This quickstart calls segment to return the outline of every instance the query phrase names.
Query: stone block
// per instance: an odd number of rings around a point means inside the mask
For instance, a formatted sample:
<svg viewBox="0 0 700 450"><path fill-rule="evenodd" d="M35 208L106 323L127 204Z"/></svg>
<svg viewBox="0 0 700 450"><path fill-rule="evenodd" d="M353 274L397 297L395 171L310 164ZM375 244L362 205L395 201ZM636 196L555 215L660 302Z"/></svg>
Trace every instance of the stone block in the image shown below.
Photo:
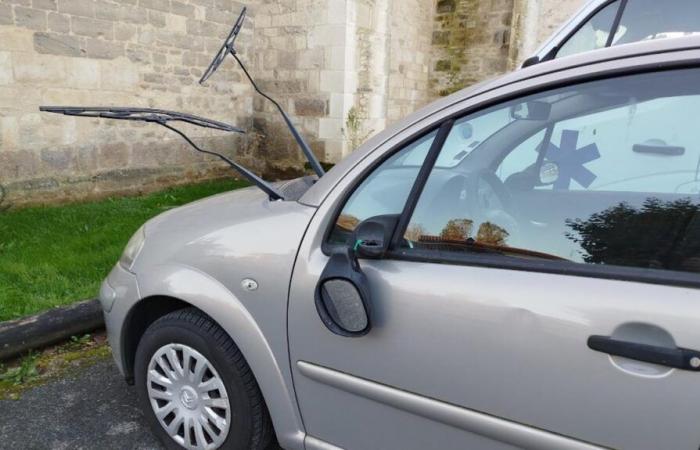
<svg viewBox="0 0 700 450"><path fill-rule="evenodd" d="M36 175L38 171L37 169L38 163L36 155L32 152L24 150L10 152L6 151L0 151L0 179L4 182L18 180L24 180L32 177Z"/></svg>
<svg viewBox="0 0 700 450"><path fill-rule="evenodd" d="M148 9L161 11L164 12L170 12L170 4L169 0L140 0L139 4L143 7Z"/></svg>
<svg viewBox="0 0 700 450"><path fill-rule="evenodd" d="M139 82L140 78L137 66L122 59L116 61L100 61L101 86L103 89L128 91L135 87Z"/></svg>
<svg viewBox="0 0 700 450"><path fill-rule="evenodd" d="M76 16L91 17L95 17L95 4L94 0L58 0L58 12L64 13Z"/></svg>
<svg viewBox="0 0 700 450"><path fill-rule="evenodd" d="M14 10L15 20L15 24L18 26L40 31L45 31L47 28L47 13L41 10L17 6Z"/></svg>
<svg viewBox="0 0 700 450"><path fill-rule="evenodd" d="M77 57L84 56L85 52L83 40L75 36L53 33L40 33L34 34L34 47L35 51L41 54L46 54Z"/></svg>
<svg viewBox="0 0 700 450"><path fill-rule="evenodd" d="M48 15L48 30L53 32L60 33L66 33L66 34L70 32L70 16L58 13L50 12Z"/></svg>
<svg viewBox="0 0 700 450"><path fill-rule="evenodd" d="M124 55L124 44L92 38L87 38L86 53L88 57L100 59L113 59Z"/></svg>
<svg viewBox="0 0 700 450"><path fill-rule="evenodd" d="M13 14L12 8L10 4L0 3L0 25L11 25L14 23Z"/></svg>
<svg viewBox="0 0 700 450"><path fill-rule="evenodd" d="M171 12L174 14L186 17L187 18L195 18L195 7L189 4L176 0L171 0Z"/></svg>
<svg viewBox="0 0 700 450"><path fill-rule="evenodd" d="M85 58L75 58L66 62L66 85L69 87L81 89L94 89L99 87L100 83L100 68L99 61Z"/></svg>
<svg viewBox="0 0 700 450"><path fill-rule="evenodd" d="M449 60L437 60L435 64L435 71L438 72L447 72L451 70L452 68L452 62Z"/></svg>
<svg viewBox="0 0 700 450"><path fill-rule="evenodd" d="M48 169L55 172L67 172L71 170L75 163L75 156L73 152L68 149L59 149L55 150L51 149L43 149L40 154L41 163Z"/></svg>
<svg viewBox="0 0 700 450"><path fill-rule="evenodd" d="M150 63L151 59L151 53L144 48L139 46L130 46L126 48L126 57L132 62L137 63L146 64Z"/></svg>
<svg viewBox="0 0 700 450"><path fill-rule="evenodd" d="M154 27L161 28L166 26L166 21L165 14L159 11L153 10L148 10L148 23Z"/></svg>
<svg viewBox="0 0 700 450"><path fill-rule="evenodd" d="M41 84L45 82L50 84L54 84L65 80L65 64L63 59L57 56L43 55L38 55L31 53L17 53L13 55L13 67L14 77L16 81L20 82Z"/></svg>
<svg viewBox="0 0 700 450"><path fill-rule="evenodd" d="M129 163L129 146L123 142L117 142L101 145L98 150L97 164L100 169L114 169L127 167Z"/></svg>
<svg viewBox="0 0 700 450"><path fill-rule="evenodd" d="M123 17L123 7L118 4L110 2L103 0L98 0L96 4L95 12L96 18L104 20L117 21L121 20Z"/></svg>
<svg viewBox="0 0 700 450"><path fill-rule="evenodd" d="M121 41L131 41L136 35L137 31L137 27L133 24L119 23L115 23L114 26L115 35L115 39Z"/></svg>
<svg viewBox="0 0 700 450"><path fill-rule="evenodd" d="M122 10L122 20L127 23L142 25L148 23L148 10L142 8L129 6L125 6Z"/></svg>
<svg viewBox="0 0 700 450"><path fill-rule="evenodd" d="M166 28L169 33L176 33L185 34L187 31L187 19L182 16L171 14L165 15Z"/></svg>
<svg viewBox="0 0 700 450"><path fill-rule="evenodd" d="M32 0L32 7L36 9L39 9L49 11L57 11L57 0Z"/></svg>
<svg viewBox="0 0 700 450"><path fill-rule="evenodd" d="M13 71L11 53L7 52L0 52L0 85L8 85L14 82Z"/></svg>
<svg viewBox="0 0 700 450"><path fill-rule="evenodd" d="M320 73L320 88L322 92L338 93L342 93L346 92L345 79L345 72L337 70L322 70Z"/></svg>
<svg viewBox="0 0 700 450"><path fill-rule="evenodd" d="M436 12L439 14L448 13L452 13L456 11L457 7L456 0L438 0L436 7Z"/></svg>
<svg viewBox="0 0 700 450"><path fill-rule="evenodd" d="M17 150L19 143L19 127L17 119L14 117L4 117L0 119L0 148L6 151L13 150Z"/></svg>
<svg viewBox="0 0 700 450"><path fill-rule="evenodd" d="M432 34L432 43L433 45L442 46L448 45L450 37L450 33L447 31L434 31Z"/></svg>
<svg viewBox="0 0 700 450"><path fill-rule="evenodd" d="M321 117L326 115L327 111L327 102L323 100L315 98L307 98L303 99L294 99L294 110L296 115L303 116L308 116Z"/></svg>
<svg viewBox="0 0 700 450"><path fill-rule="evenodd" d="M333 139L337 138L342 135L343 119L327 118L321 118L319 120L318 137L321 139Z"/></svg>
<svg viewBox="0 0 700 450"><path fill-rule="evenodd" d="M112 40L114 37L114 22L81 17L71 17L71 27L74 34L90 37Z"/></svg>

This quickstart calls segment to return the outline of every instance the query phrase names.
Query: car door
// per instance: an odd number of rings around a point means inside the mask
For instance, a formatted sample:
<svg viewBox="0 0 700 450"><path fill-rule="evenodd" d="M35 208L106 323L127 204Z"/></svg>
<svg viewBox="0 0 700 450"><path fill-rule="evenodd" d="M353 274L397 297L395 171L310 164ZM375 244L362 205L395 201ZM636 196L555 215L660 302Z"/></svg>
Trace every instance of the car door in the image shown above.
<svg viewBox="0 0 700 450"><path fill-rule="evenodd" d="M423 129L416 138L393 148L377 164L352 173L357 179L319 210L300 249L290 289L288 333L295 390L306 429L308 448L388 449L615 448L644 449L696 449L700 444L700 372L700 290L700 129L695 125L700 108L699 68L690 68L599 79L528 95L484 109L470 111ZM363 224L373 216L396 216L389 247L380 257L358 259L367 287L370 328L354 337L339 334L322 319L314 299L330 256L361 245Z"/></svg>

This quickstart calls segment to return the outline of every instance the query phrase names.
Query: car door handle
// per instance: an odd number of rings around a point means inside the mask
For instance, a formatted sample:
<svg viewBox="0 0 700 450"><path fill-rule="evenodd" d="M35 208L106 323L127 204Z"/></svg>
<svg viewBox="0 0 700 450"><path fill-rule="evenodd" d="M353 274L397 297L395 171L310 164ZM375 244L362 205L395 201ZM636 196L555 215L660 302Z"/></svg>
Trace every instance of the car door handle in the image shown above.
<svg viewBox="0 0 700 450"><path fill-rule="evenodd" d="M683 370L696 371L700 371L700 352L692 350L677 347L673 348L663 347L619 340L606 336L595 336L589 336L587 344L590 349L608 354L659 365L671 367Z"/></svg>

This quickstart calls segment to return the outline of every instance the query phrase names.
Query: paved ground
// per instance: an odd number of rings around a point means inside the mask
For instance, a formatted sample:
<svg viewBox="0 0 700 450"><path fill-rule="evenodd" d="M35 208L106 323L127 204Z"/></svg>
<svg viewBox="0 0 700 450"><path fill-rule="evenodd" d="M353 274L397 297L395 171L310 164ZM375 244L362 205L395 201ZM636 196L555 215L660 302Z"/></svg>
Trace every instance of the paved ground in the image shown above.
<svg viewBox="0 0 700 450"><path fill-rule="evenodd" d="M19 400L0 400L0 449L49 449L53 450L96 449L162 449L150 433L137 406L134 389L124 383L110 359L106 359L61 379L24 392Z"/></svg>

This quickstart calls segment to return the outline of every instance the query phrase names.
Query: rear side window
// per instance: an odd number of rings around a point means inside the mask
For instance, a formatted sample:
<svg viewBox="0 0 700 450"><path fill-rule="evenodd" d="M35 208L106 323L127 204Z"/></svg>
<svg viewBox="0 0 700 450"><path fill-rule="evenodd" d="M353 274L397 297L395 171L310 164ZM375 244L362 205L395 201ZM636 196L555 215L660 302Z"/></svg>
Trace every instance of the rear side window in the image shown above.
<svg viewBox="0 0 700 450"><path fill-rule="evenodd" d="M561 57L602 48L606 46L613 28L616 15L620 5L620 1L616 1L609 4L600 10L595 14L586 22L565 42L561 45L556 57Z"/></svg>
<svg viewBox="0 0 700 450"><path fill-rule="evenodd" d="M619 45L648 40L678 37L700 33L700 0L628 0L624 2L617 0L600 9L560 46L556 54L557 58L593 50L613 45ZM619 14L619 22L616 27L615 22ZM611 33L615 34L611 40Z"/></svg>
<svg viewBox="0 0 700 450"><path fill-rule="evenodd" d="M676 37L700 33L700 1L696 0L629 0L622 15L619 26L612 45L617 45L647 40Z"/></svg>

